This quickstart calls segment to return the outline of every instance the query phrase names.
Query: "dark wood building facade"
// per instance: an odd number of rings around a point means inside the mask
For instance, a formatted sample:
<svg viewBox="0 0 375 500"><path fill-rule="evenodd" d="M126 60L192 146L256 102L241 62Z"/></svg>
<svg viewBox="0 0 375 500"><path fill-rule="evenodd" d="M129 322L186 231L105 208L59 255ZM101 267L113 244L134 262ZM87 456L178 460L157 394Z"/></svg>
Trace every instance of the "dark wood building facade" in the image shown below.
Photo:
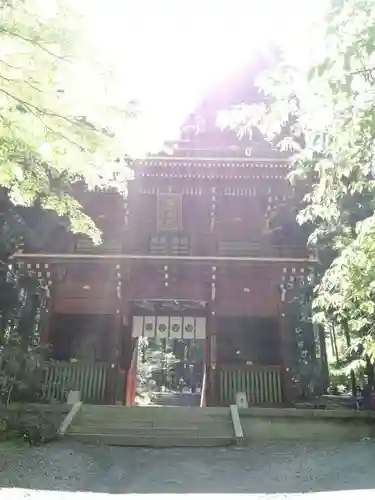
<svg viewBox="0 0 375 500"><path fill-rule="evenodd" d="M83 202L88 212L103 231L103 244L97 247L84 239L74 240L59 251L18 256L19 265L44 277L49 290L49 320L44 339L52 344L53 356L62 363L85 367L97 365L105 375L95 375L99 388L88 392L88 400L120 401L124 392L115 382L118 372L129 378L134 348L139 336L205 341L206 396L209 404L228 404L233 403L237 392L246 392L250 404L273 405L286 404L290 401L291 379L288 363L289 330L286 306L298 279L313 272L314 261L301 238L295 221L294 192L286 179L291 164L285 159L236 156L199 157L186 151L178 155L151 157L134 161L134 179L130 181L126 198L117 193L87 193ZM76 374L75 385L80 385L85 376Z"/></svg>

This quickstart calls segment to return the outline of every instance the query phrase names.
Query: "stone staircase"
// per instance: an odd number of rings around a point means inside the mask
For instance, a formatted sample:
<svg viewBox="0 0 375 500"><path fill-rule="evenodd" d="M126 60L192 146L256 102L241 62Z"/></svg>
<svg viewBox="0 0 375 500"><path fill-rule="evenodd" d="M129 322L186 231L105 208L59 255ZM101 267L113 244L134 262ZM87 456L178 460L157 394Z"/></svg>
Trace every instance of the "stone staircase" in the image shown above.
<svg viewBox="0 0 375 500"><path fill-rule="evenodd" d="M99 406L83 405L75 417L65 437L88 443L123 446L168 447L193 447L226 446L234 442L233 428L229 408L206 407L208 408L181 406L170 407L162 406L150 406L146 407L136 406L127 407L123 406Z"/></svg>
<svg viewBox="0 0 375 500"><path fill-rule="evenodd" d="M197 393L193 394L191 393L169 392L158 392L157 394L156 392L152 401L154 405L161 406L183 406L188 407L192 406L199 407L200 403L201 395Z"/></svg>

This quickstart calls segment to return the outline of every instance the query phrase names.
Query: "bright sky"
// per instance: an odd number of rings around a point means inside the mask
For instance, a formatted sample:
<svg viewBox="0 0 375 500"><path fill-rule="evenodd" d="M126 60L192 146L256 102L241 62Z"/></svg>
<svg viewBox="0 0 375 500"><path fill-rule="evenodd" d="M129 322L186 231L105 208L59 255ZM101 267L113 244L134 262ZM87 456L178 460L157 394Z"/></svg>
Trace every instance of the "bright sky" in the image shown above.
<svg viewBox="0 0 375 500"><path fill-rule="evenodd" d="M199 101L205 88L216 82L242 66L272 41L280 40L297 50L303 47L302 39L306 36L306 27L320 15L327 0L126 0L84 0L87 4L87 27L102 59L110 61L121 75L125 97L134 97L140 99L147 118L143 122L145 136L149 135L149 127L162 139L177 137L180 121L192 110Z"/></svg>

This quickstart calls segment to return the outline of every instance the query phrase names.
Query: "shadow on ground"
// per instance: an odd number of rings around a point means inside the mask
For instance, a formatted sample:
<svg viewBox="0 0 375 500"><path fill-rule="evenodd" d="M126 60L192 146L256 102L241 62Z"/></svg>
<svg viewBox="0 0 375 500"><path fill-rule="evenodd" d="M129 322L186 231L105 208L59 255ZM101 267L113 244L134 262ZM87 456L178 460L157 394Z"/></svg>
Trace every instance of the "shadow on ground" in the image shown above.
<svg viewBox="0 0 375 500"><path fill-rule="evenodd" d="M348 443L340 445L306 445L274 444L253 446L243 450L227 449L172 449L168 450L88 446L66 442L52 444L46 447L8 450L0 455L0 486L53 491L85 491L117 494L129 493L274 493L324 491L362 490L375 488L375 476L373 466L375 442Z"/></svg>

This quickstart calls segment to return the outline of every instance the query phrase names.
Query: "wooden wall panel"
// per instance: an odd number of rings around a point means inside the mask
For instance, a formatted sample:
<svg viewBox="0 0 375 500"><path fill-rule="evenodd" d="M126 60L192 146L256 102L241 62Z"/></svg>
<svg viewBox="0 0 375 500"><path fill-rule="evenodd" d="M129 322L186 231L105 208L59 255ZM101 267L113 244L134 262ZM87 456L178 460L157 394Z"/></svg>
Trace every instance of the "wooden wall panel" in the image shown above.
<svg viewBox="0 0 375 500"><path fill-rule="evenodd" d="M249 268L239 266L231 268L219 269L217 274L216 291L216 296L214 308L220 316L276 316L278 313L279 305L281 298L279 271L265 268Z"/></svg>
<svg viewBox="0 0 375 500"><path fill-rule="evenodd" d="M125 248L130 252L146 253L149 243L150 235L156 232L157 222L157 194L147 194L134 192L129 199L129 231L131 235L130 241L127 235L128 241L125 241Z"/></svg>
<svg viewBox="0 0 375 500"><path fill-rule="evenodd" d="M196 255L201 255L206 253L205 250L207 245L204 242L204 236L210 233L211 194L207 192L201 195L190 195L184 194L183 197L182 218L183 222L183 232L188 235L191 249L191 254Z"/></svg>
<svg viewBox="0 0 375 500"><path fill-rule="evenodd" d="M70 283L57 285L54 290L53 294L55 298L77 298L88 299L101 297L114 298L116 297L116 285L113 283L105 284L101 284L97 282L92 282L87 285L83 285Z"/></svg>
<svg viewBox="0 0 375 500"><path fill-rule="evenodd" d="M211 295L210 275L207 271L203 270L202 266L184 265L179 262L173 262L172 264L165 266L161 263L149 263L137 264L132 268L129 282L124 291L124 296L128 301L145 298L162 299L184 299L208 301Z"/></svg>
<svg viewBox="0 0 375 500"><path fill-rule="evenodd" d="M265 207L262 207L262 200L256 197L242 196L225 196L221 195L218 199L216 220L216 234L220 239L251 240L259 241L263 238L264 226L264 217Z"/></svg>
<svg viewBox="0 0 375 500"><path fill-rule="evenodd" d="M74 314L115 314L119 307L118 300L115 300L107 298L92 298L88 299L84 298L60 298L54 301L53 308L53 313Z"/></svg>

